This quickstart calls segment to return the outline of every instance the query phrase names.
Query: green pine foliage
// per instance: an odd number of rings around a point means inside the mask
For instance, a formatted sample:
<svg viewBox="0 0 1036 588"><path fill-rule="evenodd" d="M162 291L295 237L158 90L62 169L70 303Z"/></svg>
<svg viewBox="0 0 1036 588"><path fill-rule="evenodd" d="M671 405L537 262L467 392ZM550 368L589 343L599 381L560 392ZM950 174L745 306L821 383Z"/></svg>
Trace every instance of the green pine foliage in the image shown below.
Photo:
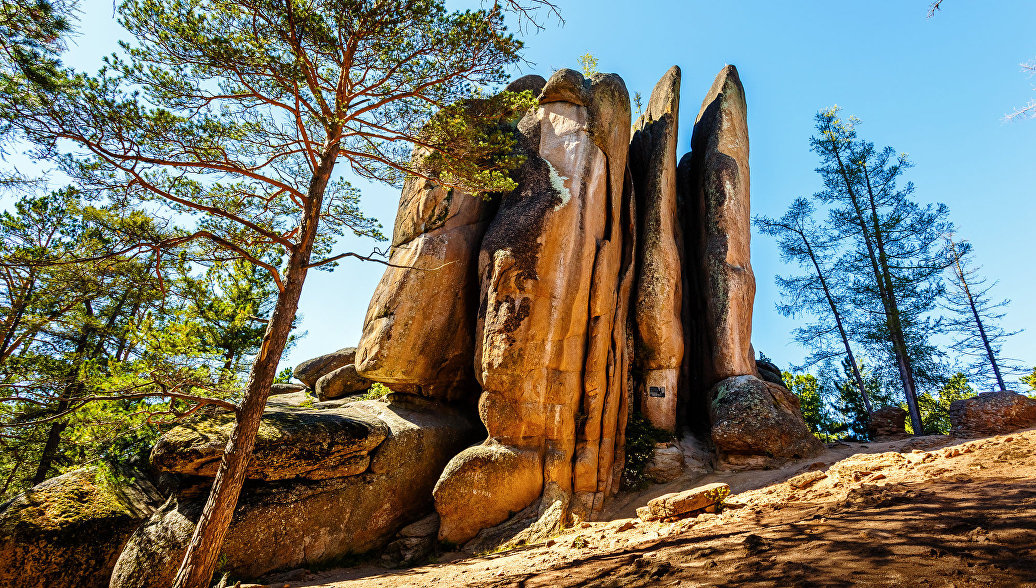
<svg viewBox="0 0 1036 588"><path fill-rule="evenodd" d="M598 60L592 53L588 52L579 57L580 67L584 77L588 78L598 73Z"/></svg>
<svg viewBox="0 0 1036 588"><path fill-rule="evenodd" d="M964 373L957 373L948 380L934 395L926 392L919 396L919 401L924 429L922 433L931 435L938 434L949 434L951 426L949 412L950 405L955 401L973 397L977 394ZM913 433L913 429L908 422L908 432Z"/></svg>
<svg viewBox="0 0 1036 588"><path fill-rule="evenodd" d="M1022 384L1028 386L1028 389L1024 392L1028 394L1028 395L1036 397L1036 367L1034 367L1030 373L1021 377L1020 380Z"/></svg>
<svg viewBox="0 0 1036 588"><path fill-rule="evenodd" d="M153 254L125 254L127 246L144 238L163 239L167 230L142 213L123 210L113 205L93 206L77 190L63 190L43 196L24 196L0 217L0 379L4 389L0 403L0 497L11 495L44 478L90 463L140 463L158 434L196 406L189 397L237 400L252 356L257 350L275 291L257 268L243 262L211 263L190 247L167 253L178 256L176 262L156 269Z"/></svg>

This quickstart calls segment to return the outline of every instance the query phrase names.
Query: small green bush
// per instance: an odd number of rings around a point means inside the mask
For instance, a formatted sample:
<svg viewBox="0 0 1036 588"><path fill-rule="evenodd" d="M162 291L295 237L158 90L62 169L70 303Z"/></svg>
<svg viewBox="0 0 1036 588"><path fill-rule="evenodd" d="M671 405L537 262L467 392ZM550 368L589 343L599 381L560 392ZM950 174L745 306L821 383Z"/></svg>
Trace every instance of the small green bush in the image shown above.
<svg viewBox="0 0 1036 588"><path fill-rule="evenodd" d="M652 426L639 412L633 412L627 422L625 447L626 459L622 477L622 488L628 490L642 489L646 484L643 474L645 468L652 458L656 444L671 441L674 437L672 433Z"/></svg>
<svg viewBox="0 0 1036 588"><path fill-rule="evenodd" d="M391 391L388 387L378 382L374 382L370 388L361 398L361 400L376 400L388 395Z"/></svg>

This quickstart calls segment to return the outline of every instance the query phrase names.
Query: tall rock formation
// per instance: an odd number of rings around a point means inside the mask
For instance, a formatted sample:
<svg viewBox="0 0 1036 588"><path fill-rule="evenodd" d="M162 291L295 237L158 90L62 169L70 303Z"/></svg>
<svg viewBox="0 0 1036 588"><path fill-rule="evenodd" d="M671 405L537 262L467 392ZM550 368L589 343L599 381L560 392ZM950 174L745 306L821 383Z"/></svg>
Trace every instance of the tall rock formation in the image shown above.
<svg viewBox="0 0 1036 588"><path fill-rule="evenodd" d="M750 260L751 219L750 215L749 144L745 95L735 66L726 66L718 75L704 100L696 118L692 138L692 151L680 164L686 168L685 200L688 236L687 267L691 289L688 297L691 308L690 346L696 355L694 385L700 393L725 378L756 373L751 341L752 317L755 283Z"/></svg>
<svg viewBox="0 0 1036 588"><path fill-rule="evenodd" d="M750 201L749 146L745 94L735 66L727 66L718 74L697 115L692 138L692 152L681 161L680 175L687 215L689 294L689 344L695 356L689 363L693 402L689 408L688 421L701 423L707 413L710 436L722 462L729 467L768 467L790 459L816 455L823 447L803 421L798 399L783 386L759 379L751 338L755 283L750 261Z"/></svg>
<svg viewBox="0 0 1036 588"><path fill-rule="evenodd" d="M483 199L439 185L428 179L409 175L404 185L396 218L388 266L370 302L356 356L357 373L367 379L388 384L392 388L450 401L477 395L472 366L478 287L476 272L476 254L490 216L489 204Z"/></svg>
<svg viewBox="0 0 1036 588"><path fill-rule="evenodd" d="M441 520L440 539L456 542L470 540L479 529L497 524L541 497L539 515L562 522L570 509L585 514L599 507L616 480L617 439L624 430L628 399L626 321L633 266L631 197L625 177L630 125L629 97L619 76L595 74L590 80L568 69L556 72L542 90L539 107L522 118L517 131L528 157L515 191L503 197L499 211L487 230L479 255L481 302L478 317L475 370L483 389L478 411L490 437L481 445L464 450L451 461L433 492Z"/></svg>
<svg viewBox="0 0 1036 588"><path fill-rule="evenodd" d="M675 432L677 424L677 391L684 351L684 337L682 321L682 284L681 257L683 246L677 203L677 140L681 73L679 67L673 65L654 87L645 112L634 123L629 160L636 198L638 218L638 247L634 313L636 341L636 360L641 376L637 391L640 399L640 409L653 426Z"/></svg>
<svg viewBox="0 0 1036 588"><path fill-rule="evenodd" d="M473 399L478 395L473 367L475 327L480 292L477 271L479 245L496 207L481 198L437 184L433 179L411 175L406 179L396 215L389 264L370 302L356 356L357 373L366 379L386 384L393 389L448 401ZM546 82L540 75L526 75L512 82L505 90L538 94ZM419 149L414 153L415 167L420 168L427 154ZM435 170L428 169L429 177L435 177Z"/></svg>

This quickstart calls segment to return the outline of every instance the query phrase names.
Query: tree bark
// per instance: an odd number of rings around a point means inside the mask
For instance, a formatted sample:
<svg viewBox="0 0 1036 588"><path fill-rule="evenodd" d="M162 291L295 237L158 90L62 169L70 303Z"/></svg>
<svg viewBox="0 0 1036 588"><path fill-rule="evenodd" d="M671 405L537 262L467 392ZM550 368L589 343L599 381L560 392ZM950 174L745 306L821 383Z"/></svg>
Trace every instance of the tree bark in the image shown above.
<svg viewBox="0 0 1036 588"><path fill-rule="evenodd" d="M59 398L54 414L60 414L68 410L71 402L81 384L78 380L80 371L92 329L91 323L87 322L83 327L76 342L76 346L73 356L73 364L69 370L66 384ZM54 420L49 426L46 441L37 464L37 468L32 480L32 485L37 485L46 480L55 458L60 445L61 435L69 424L64 420ZM85 301L85 311L89 319L93 314L90 301Z"/></svg>
<svg viewBox="0 0 1036 588"><path fill-rule="evenodd" d="M916 384L903 329L893 282L877 210L876 202L866 165L863 166L867 186L873 231L878 253L878 261L881 272L879 279L883 281L889 301L889 312L887 318L890 334L894 347L897 351L897 362L905 387L906 397L915 436L923 434L923 427L916 392Z"/></svg>
<svg viewBox="0 0 1036 588"><path fill-rule="evenodd" d="M209 588L225 537L230 525L245 478L246 470L254 447L256 436L280 359L291 331L317 232L324 193L335 162L334 148L331 155L324 155L311 181L302 219L299 242L291 251L283 285L250 373L248 386L237 414L237 422L228 441L207 501L172 588Z"/></svg>

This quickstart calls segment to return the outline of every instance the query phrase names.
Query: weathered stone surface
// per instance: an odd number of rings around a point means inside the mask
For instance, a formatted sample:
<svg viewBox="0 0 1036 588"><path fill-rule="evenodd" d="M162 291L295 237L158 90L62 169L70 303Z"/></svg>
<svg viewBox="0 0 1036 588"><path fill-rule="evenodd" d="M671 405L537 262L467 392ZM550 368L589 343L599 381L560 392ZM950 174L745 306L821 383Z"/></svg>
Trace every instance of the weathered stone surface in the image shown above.
<svg viewBox="0 0 1036 588"><path fill-rule="evenodd" d="M571 521L569 509L572 497L552 484L548 486L541 498L499 525L482 529L475 537L463 545L462 551L471 554L480 554L488 552L508 550L530 544L537 543L560 534Z"/></svg>
<svg viewBox="0 0 1036 588"><path fill-rule="evenodd" d="M296 393L305 391L306 387L303 385L291 383L275 383L271 385L270 395L273 396Z"/></svg>
<svg viewBox="0 0 1036 588"><path fill-rule="evenodd" d="M539 107L525 116L518 125L519 140L528 157L515 191L504 196L483 240L479 257L481 303L476 331L475 370L483 389L478 411L493 444L507 449L469 449L454 458L436 489L436 506L442 518L440 537L456 542L468 540L481 528L498 523L539 497L546 487L564 494L581 493L586 510L592 509L612 487L616 436L624 429L627 367L625 325L632 274L632 207L625 178L629 127L629 103L626 88L618 76L597 74L588 80L573 70L559 70L543 86ZM488 451L514 456L513 465L497 466ZM463 516L477 502L477 520ZM514 475L520 482L507 482Z"/></svg>
<svg viewBox="0 0 1036 588"><path fill-rule="evenodd" d="M111 588L149 587L162 588L170 585L181 563L204 504L200 501L182 502L172 496L165 504L133 532L121 553L117 552L110 584Z"/></svg>
<svg viewBox="0 0 1036 588"><path fill-rule="evenodd" d="M501 444L487 444L467 448L451 460L433 490L436 509L440 517L439 539L459 544L473 537L482 529L496 525L527 506L541 495L543 483L543 468L542 457L538 452L523 450Z"/></svg>
<svg viewBox="0 0 1036 588"><path fill-rule="evenodd" d="M350 405L335 409L316 410L310 407L271 403L266 409L246 475L253 480L284 480L296 478L315 480L356 475L365 471L370 463L370 452L385 440L389 432L388 426L381 420ZM162 436L152 450L151 462L156 471L201 476L214 477L228 439L235 422L231 415L219 414L176 427Z"/></svg>
<svg viewBox="0 0 1036 588"><path fill-rule="evenodd" d="M721 504L724 498L730 494L730 487L725 483L713 483L707 485L676 493L667 494L650 500L647 505L647 510L650 514L650 519L676 517L712 506ZM640 509L638 509L638 517L640 514Z"/></svg>
<svg viewBox="0 0 1036 588"><path fill-rule="evenodd" d="M687 185L683 187L687 218L686 237L690 295L690 331L693 339L688 344L696 356L692 366L693 383L701 392L728 377L757 374L751 344L752 314L755 285L750 259L750 238L751 232L750 201L749 143L745 94L735 67L727 65L719 74L704 100L695 121L692 137L692 150L687 161Z"/></svg>
<svg viewBox="0 0 1036 588"><path fill-rule="evenodd" d="M437 537L440 524L440 519L437 513L433 513L401 529L399 535L403 537Z"/></svg>
<svg viewBox="0 0 1036 588"><path fill-rule="evenodd" d="M381 560L383 564L391 567L404 566L414 564L427 557L433 552L436 540L432 537L402 537L387 544L382 550Z"/></svg>
<svg viewBox="0 0 1036 588"><path fill-rule="evenodd" d="M982 393L978 396L953 402L950 407L951 434L960 437L979 437L1007 433L1029 428L1036 427L1036 399L1008 391Z"/></svg>
<svg viewBox="0 0 1036 588"><path fill-rule="evenodd" d="M785 388L752 376L745 375L725 379L712 388L710 410L712 426L712 439L721 460L727 467L768 467L791 459L808 457L821 453L823 446L804 422L797 397Z"/></svg>
<svg viewBox="0 0 1036 588"><path fill-rule="evenodd" d="M633 123L634 132L630 146L629 164L636 197L638 247L634 313L638 365L641 376L638 386L641 411L653 426L675 432L677 417L677 390L684 349L684 337L682 325L682 262L683 240L677 207L677 144L681 72L675 65L655 85L644 113Z"/></svg>
<svg viewBox="0 0 1036 588"><path fill-rule="evenodd" d="M646 479L656 483L664 483L672 481L678 478L683 474L685 466L683 451L679 443L674 441L656 444L651 460L647 464L644 469L643 474Z"/></svg>
<svg viewBox="0 0 1036 588"><path fill-rule="evenodd" d="M356 348L349 347L305 361L297 366L293 372L293 376L312 390L315 386L317 381L321 376L346 365L354 363L356 355Z"/></svg>
<svg viewBox="0 0 1036 588"><path fill-rule="evenodd" d="M0 505L0 586L12 588L47 588L61 586L74 586L78 588L107 587L116 559L135 528L161 504L161 497L155 488L141 476L130 481L109 479L99 476L96 468L90 467L71 471L42 483Z"/></svg>
<svg viewBox="0 0 1036 588"><path fill-rule="evenodd" d="M371 387L371 381L358 375L355 364L349 364L326 374L316 381L315 390L318 398L322 401L330 400L365 391Z"/></svg>
<svg viewBox="0 0 1036 588"><path fill-rule="evenodd" d="M781 370L776 365L769 361L756 359L755 362L758 373L761 379L782 386L786 387L783 378Z"/></svg>
<svg viewBox="0 0 1036 588"><path fill-rule="evenodd" d="M390 394L390 402L368 401L352 403L351 410L366 420L379 420L388 433L384 441L372 452L370 470L358 476L314 481L303 480L246 484L222 549L227 558L224 568L236 577L255 578L273 571L315 565L352 553L363 553L385 545L400 527L430 511L432 486L450 457L468 442L473 429L468 420L450 409L407 402L396 403ZM202 508L201 496L171 500L134 534L118 562L112 588L168 588Z"/></svg>
<svg viewBox="0 0 1036 588"><path fill-rule="evenodd" d="M529 74L516 79L509 83L505 90L512 92L530 91L534 96L538 96L546 84L546 80L542 76L534 74Z"/></svg>
<svg viewBox="0 0 1036 588"><path fill-rule="evenodd" d="M427 179L410 176L406 181L400 198L389 261L393 265L387 268L371 299L358 349L357 368L360 375L370 380L388 384L395 389L400 385L409 386L408 391L449 401L475 397L473 368L475 319L477 314L479 289L476 268L478 248L492 212L491 204L478 197L438 185ZM417 152L414 157L419 162L423 153Z"/></svg>
<svg viewBox="0 0 1036 588"><path fill-rule="evenodd" d="M908 415L907 411L897 406L890 406L874 410L869 416L868 431L872 440L877 441L890 441L909 437L904 426Z"/></svg>

